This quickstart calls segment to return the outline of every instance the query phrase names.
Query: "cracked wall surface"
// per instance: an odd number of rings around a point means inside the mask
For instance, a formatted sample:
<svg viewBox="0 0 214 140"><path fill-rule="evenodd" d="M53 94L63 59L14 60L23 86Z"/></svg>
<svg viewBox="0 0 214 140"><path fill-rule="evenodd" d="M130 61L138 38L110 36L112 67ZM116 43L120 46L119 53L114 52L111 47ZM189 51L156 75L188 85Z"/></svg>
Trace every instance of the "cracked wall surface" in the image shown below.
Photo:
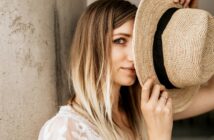
<svg viewBox="0 0 214 140"><path fill-rule="evenodd" d="M52 0L36 0L38 1L30 0L0 0L0 31L1 35L0 40L0 140L36 140L37 138L38 132L42 124L51 116L57 111L56 95L56 81L55 58L55 47L54 24L54 12L55 2Z"/></svg>
<svg viewBox="0 0 214 140"><path fill-rule="evenodd" d="M1 35L0 40L0 140L36 140L38 137L39 131L44 123L54 115L58 110L60 105L64 104L69 97L69 94L65 67L68 57L70 45L77 21L80 15L86 6L86 0L21 0L0 0L0 31Z"/></svg>

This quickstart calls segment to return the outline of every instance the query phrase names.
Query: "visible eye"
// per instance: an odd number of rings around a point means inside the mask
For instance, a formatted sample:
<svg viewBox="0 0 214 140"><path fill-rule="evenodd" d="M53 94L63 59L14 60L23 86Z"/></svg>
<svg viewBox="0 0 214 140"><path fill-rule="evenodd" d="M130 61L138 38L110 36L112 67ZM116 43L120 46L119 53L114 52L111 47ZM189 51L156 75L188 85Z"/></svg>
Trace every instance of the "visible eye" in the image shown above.
<svg viewBox="0 0 214 140"><path fill-rule="evenodd" d="M121 45L125 45L127 41L125 38L120 38L113 40L113 43L116 44Z"/></svg>

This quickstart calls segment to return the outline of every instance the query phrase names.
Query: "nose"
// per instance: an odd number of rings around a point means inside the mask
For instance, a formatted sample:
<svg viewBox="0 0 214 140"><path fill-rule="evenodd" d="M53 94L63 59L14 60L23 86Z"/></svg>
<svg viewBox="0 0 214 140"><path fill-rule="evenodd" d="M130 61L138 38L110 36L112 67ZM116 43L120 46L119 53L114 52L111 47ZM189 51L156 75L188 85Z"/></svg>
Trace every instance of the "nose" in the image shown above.
<svg viewBox="0 0 214 140"><path fill-rule="evenodd" d="M134 55L134 52L132 42L131 40L129 44L128 43L127 52L127 56L129 61L133 61L134 57L133 59Z"/></svg>

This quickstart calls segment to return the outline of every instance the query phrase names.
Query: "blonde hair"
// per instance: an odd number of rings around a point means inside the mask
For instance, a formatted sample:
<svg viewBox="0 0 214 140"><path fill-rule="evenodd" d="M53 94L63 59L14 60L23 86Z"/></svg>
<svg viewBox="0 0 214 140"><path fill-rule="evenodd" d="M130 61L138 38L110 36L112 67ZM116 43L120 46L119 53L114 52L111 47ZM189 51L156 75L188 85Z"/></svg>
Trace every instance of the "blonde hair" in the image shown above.
<svg viewBox="0 0 214 140"><path fill-rule="evenodd" d="M72 44L71 48L69 68L69 72L72 84L74 92L70 101L71 105L76 96L80 101L81 107L87 115L90 120L97 128L97 130L104 140L110 139L113 140L125 139L127 138L123 132L112 119L111 86L111 64L110 60L112 37L113 29L117 28L129 20L134 20L137 8L129 2L121 0L98 0L90 5L81 16L78 22ZM121 87L120 104L121 108L124 110L128 118L129 123L135 135L136 139L141 139L141 126L140 97L139 83L136 79L135 85L128 87Z"/></svg>

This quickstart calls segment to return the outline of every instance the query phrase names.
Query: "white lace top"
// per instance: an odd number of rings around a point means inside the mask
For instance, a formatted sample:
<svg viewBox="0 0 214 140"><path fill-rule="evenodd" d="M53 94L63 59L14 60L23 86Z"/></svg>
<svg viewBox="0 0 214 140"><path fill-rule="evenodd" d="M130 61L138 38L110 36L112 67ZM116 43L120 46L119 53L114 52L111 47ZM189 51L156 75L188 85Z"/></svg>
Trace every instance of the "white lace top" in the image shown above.
<svg viewBox="0 0 214 140"><path fill-rule="evenodd" d="M40 131L39 137L38 140L102 140L98 133L95 131L94 127L95 126L91 123L85 118L76 112L70 105L65 105L67 106L61 106L59 112L52 118L46 122Z"/></svg>

